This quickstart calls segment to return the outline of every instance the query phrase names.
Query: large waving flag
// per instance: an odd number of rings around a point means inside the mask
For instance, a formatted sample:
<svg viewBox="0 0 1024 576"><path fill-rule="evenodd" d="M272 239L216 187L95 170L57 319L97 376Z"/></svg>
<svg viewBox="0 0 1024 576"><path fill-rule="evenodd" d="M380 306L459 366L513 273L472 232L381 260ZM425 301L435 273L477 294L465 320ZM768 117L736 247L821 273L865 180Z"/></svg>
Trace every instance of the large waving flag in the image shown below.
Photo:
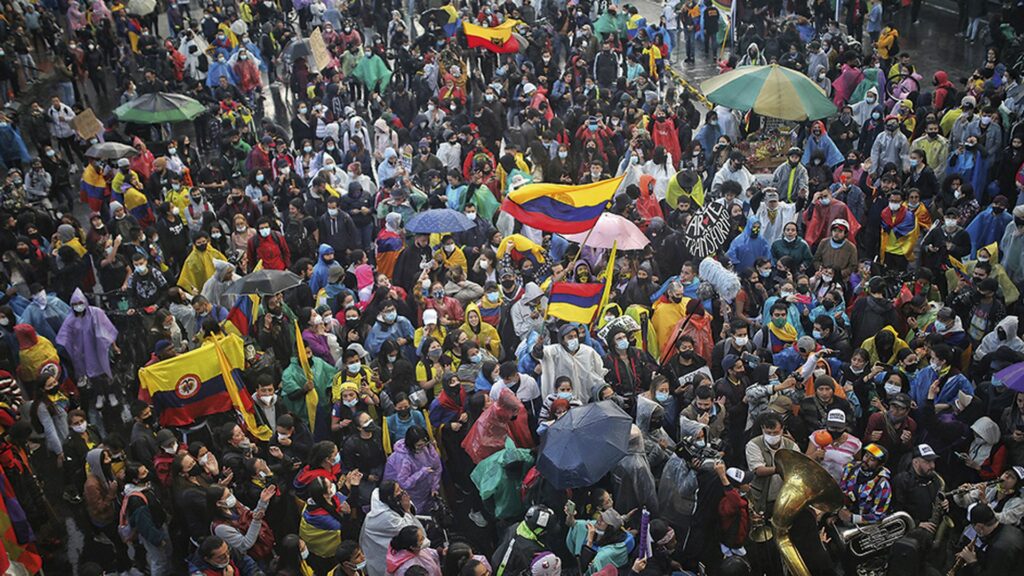
<svg viewBox="0 0 1024 576"><path fill-rule="evenodd" d="M271 432L266 426L257 426L253 412L254 408L251 396L242 383L241 370L244 366L243 341L236 336L231 335L208 342L197 349L142 368L138 372L141 385L149 394L162 426L185 426L193 424L199 417L236 410L240 413L250 433L261 439L269 439Z"/></svg>
<svg viewBox="0 0 1024 576"><path fill-rule="evenodd" d="M510 19L495 27L484 27L463 21L463 29L469 48L482 48L495 53L517 53L520 48L519 42L513 34L515 26L522 22Z"/></svg>
<svg viewBox="0 0 1024 576"><path fill-rule="evenodd" d="M439 9L446 14L447 18L442 27L446 35L450 37L455 35L461 22L458 12L452 4L447 4Z"/></svg>
<svg viewBox="0 0 1024 576"><path fill-rule="evenodd" d="M566 185L546 183L528 184L509 193L502 204L502 209L524 224L540 230L561 234L573 234L585 232L594 227L601 214L623 180L623 175L615 178L594 183L579 185Z"/></svg>
<svg viewBox="0 0 1024 576"><path fill-rule="evenodd" d="M238 297L233 307L229 310L227 318L223 326L228 333L234 333L240 337L244 338L248 336L255 327L256 312L259 308L259 304L260 300L259 296L250 294L243 294Z"/></svg>

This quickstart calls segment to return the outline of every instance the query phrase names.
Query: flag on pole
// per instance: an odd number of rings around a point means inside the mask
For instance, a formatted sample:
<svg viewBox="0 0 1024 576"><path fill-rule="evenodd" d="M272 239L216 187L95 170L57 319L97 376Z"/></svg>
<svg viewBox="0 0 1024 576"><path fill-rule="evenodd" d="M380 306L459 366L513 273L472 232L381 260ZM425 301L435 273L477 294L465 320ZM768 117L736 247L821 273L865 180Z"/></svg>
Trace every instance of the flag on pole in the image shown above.
<svg viewBox="0 0 1024 576"><path fill-rule="evenodd" d="M585 232L593 228L623 180L624 175L607 180L581 185L565 185L546 183L527 184L509 193L502 204L502 210L524 224L540 230L562 234L573 234Z"/></svg>
<svg viewBox="0 0 1024 576"><path fill-rule="evenodd" d="M609 299L614 277L615 266L615 262L617 251L617 241L612 243L613 244L605 272L605 282L602 297L599 305L598 310L603 310L607 304Z"/></svg>
<svg viewBox="0 0 1024 576"><path fill-rule="evenodd" d="M518 20L510 19L495 27L485 27L466 22L461 23L469 48L482 48L495 53L517 53L520 48L519 42L513 34L515 26L522 23Z"/></svg>
<svg viewBox="0 0 1024 576"><path fill-rule="evenodd" d="M603 292L603 285L598 283L574 283L560 282L552 284L547 311L548 315L570 322L585 324L589 325L598 311Z"/></svg>
<svg viewBox="0 0 1024 576"><path fill-rule="evenodd" d="M302 368L308 382L313 382L313 374L307 356L307 350L298 325L297 321L294 322L297 350L297 354ZM315 430L315 423L318 405L319 401L318 394L314 385L305 395L305 400L310 430Z"/></svg>

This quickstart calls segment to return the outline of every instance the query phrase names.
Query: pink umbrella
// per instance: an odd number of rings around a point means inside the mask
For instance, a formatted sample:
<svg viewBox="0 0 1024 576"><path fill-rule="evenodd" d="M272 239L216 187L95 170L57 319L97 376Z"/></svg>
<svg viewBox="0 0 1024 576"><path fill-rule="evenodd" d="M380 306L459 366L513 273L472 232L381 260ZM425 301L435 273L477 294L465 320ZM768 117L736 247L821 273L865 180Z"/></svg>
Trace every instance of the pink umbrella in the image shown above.
<svg viewBox="0 0 1024 576"><path fill-rule="evenodd" d="M651 242L634 223L621 216L605 212L600 217L594 228L590 231L564 236L568 240L585 245L591 248L600 248L611 249L616 242L619 250L640 250Z"/></svg>

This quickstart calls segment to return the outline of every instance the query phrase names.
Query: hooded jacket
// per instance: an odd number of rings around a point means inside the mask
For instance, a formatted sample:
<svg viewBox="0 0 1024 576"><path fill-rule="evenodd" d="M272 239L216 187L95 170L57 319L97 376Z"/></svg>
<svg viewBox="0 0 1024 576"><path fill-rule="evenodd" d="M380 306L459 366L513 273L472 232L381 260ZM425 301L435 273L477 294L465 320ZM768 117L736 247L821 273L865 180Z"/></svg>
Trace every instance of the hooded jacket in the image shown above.
<svg viewBox="0 0 1024 576"><path fill-rule="evenodd" d="M390 540L400 532L405 526L416 526L423 530L423 526L413 514L408 513L400 514L387 505L380 497L380 488L372 490L370 510L365 519L360 535L359 544L366 558L366 571L369 576L386 576L386 561ZM430 545L426 542L425 547Z"/></svg>
<svg viewBox="0 0 1024 576"><path fill-rule="evenodd" d="M613 482L616 487L614 500L619 510L627 511L644 507L656 516L658 512L658 502L654 478L644 448L644 438L639 426L633 425L629 436L628 452L616 466L612 473Z"/></svg>
<svg viewBox="0 0 1024 576"><path fill-rule="evenodd" d="M116 341L118 332L102 309L88 305L84 295L80 288L75 290L71 298L71 305L87 305L81 317L73 312L66 317L56 338L56 343L65 348L72 361L76 375L94 377L102 375L111 376L109 349Z"/></svg>

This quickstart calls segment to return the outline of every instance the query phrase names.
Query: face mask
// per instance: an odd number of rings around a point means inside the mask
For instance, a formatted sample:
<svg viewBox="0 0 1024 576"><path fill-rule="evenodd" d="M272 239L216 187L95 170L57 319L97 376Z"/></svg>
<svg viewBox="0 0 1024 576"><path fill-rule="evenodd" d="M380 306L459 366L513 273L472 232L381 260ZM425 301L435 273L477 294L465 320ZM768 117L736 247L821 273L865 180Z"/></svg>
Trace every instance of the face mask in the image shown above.
<svg viewBox="0 0 1024 576"><path fill-rule="evenodd" d="M980 119L980 123L984 126L986 126L990 125L992 121L991 117L985 116Z"/></svg>
<svg viewBox="0 0 1024 576"><path fill-rule="evenodd" d="M572 392L558 392L557 395L558 398L567 400L571 400L573 396Z"/></svg>
<svg viewBox="0 0 1024 576"><path fill-rule="evenodd" d="M933 360L929 364L930 367L937 373L941 372L941 368L942 368L941 364Z"/></svg>
<svg viewBox="0 0 1024 576"><path fill-rule="evenodd" d="M222 238L222 234L219 232L211 232L211 238L216 240Z"/></svg>
<svg viewBox="0 0 1024 576"><path fill-rule="evenodd" d="M86 432L87 428L87 423L82 423L80 424L72 425L71 428L75 433L82 434Z"/></svg>
<svg viewBox="0 0 1024 576"><path fill-rule="evenodd" d="M313 149L312 150L312 146L304 146L303 148L304 152L309 153L311 153Z"/></svg>
<svg viewBox="0 0 1024 576"><path fill-rule="evenodd" d="M476 364L481 362L483 358L481 353L477 353L469 357L469 362L472 364Z"/></svg>
<svg viewBox="0 0 1024 576"><path fill-rule="evenodd" d="M0 318L0 326L9 326L11 320L5 317L1 317L3 318Z"/></svg>
<svg viewBox="0 0 1024 576"><path fill-rule="evenodd" d="M260 236L265 238L270 236L271 230L268 228L263 228L258 231Z"/></svg>
<svg viewBox="0 0 1024 576"><path fill-rule="evenodd" d="M936 331L941 332L945 331L948 327L945 323L937 320L934 323L934 324Z"/></svg>
<svg viewBox="0 0 1024 576"><path fill-rule="evenodd" d="M277 393L266 396L261 396L260 401L267 406L270 406L276 403L277 397Z"/></svg>
<svg viewBox="0 0 1024 576"><path fill-rule="evenodd" d="M361 362L357 362L355 363L351 363L347 364L347 368L348 372L352 374L356 374L360 372L361 368Z"/></svg>
<svg viewBox="0 0 1024 576"><path fill-rule="evenodd" d="M454 244L444 244L443 249L446 254L450 254L454 252L455 248L456 248Z"/></svg>
<svg viewBox="0 0 1024 576"><path fill-rule="evenodd" d="M300 556L302 560L306 560L309 556L310 552L308 548L307 548L300 551Z"/></svg>
<svg viewBox="0 0 1024 576"><path fill-rule="evenodd" d="M778 328L782 328L786 323L786 318L775 318L771 319L771 321L774 326Z"/></svg>
<svg viewBox="0 0 1024 576"><path fill-rule="evenodd" d="M338 212L338 208L328 208L327 211L330 216L333 217L337 216Z"/></svg>
<svg viewBox="0 0 1024 576"><path fill-rule="evenodd" d="M357 571L364 570L366 566L367 562L364 560L365 561L359 563L354 566Z"/></svg>
<svg viewBox="0 0 1024 576"><path fill-rule="evenodd" d="M831 197L823 197L819 199L819 201L820 205L824 206L828 206L831 202Z"/></svg>
<svg viewBox="0 0 1024 576"><path fill-rule="evenodd" d="M492 293L487 293L486 296L487 300L491 303L497 303L499 299L499 294L496 292L490 292Z"/></svg>
<svg viewBox="0 0 1024 576"><path fill-rule="evenodd" d="M383 320L387 323L393 323L397 318L397 312L391 311L392 312L387 312L383 314Z"/></svg>
<svg viewBox="0 0 1024 576"><path fill-rule="evenodd" d="M45 292L41 292L33 295L33 300L37 305L44 306L47 304L47 296Z"/></svg>
<svg viewBox="0 0 1024 576"><path fill-rule="evenodd" d="M264 180L264 175L260 174L257 174L255 180L258 182L263 182Z"/></svg>
<svg viewBox="0 0 1024 576"><path fill-rule="evenodd" d="M881 118L881 114L878 112L874 112L870 115L873 119L877 120Z"/></svg>
<svg viewBox="0 0 1024 576"><path fill-rule="evenodd" d="M734 337L733 341L736 345L740 347L744 347L749 343L749 339L746 335L742 337Z"/></svg>
<svg viewBox="0 0 1024 576"><path fill-rule="evenodd" d="M659 403L664 403L668 401L670 396L669 392L657 392L655 395L656 401Z"/></svg>
<svg viewBox="0 0 1024 576"><path fill-rule="evenodd" d="M196 245L195 248L201 252L205 252L208 248L208 244L204 244L200 245Z"/></svg>
<svg viewBox="0 0 1024 576"><path fill-rule="evenodd" d="M72 306L72 308L75 312L80 314L84 312L86 310L87 306L86 304L78 303L77 303Z"/></svg>
<svg viewBox="0 0 1024 576"><path fill-rule="evenodd" d="M445 292L442 290L438 290L433 292L433 298L437 300L442 300L445 296Z"/></svg>
<svg viewBox="0 0 1024 576"><path fill-rule="evenodd" d="M899 210L901 206L901 204L897 202L890 202L889 201L888 206L891 212L895 212Z"/></svg>
<svg viewBox="0 0 1024 576"><path fill-rule="evenodd" d="M171 446L167 446L162 448L165 453L173 455L177 452L179 446L177 442L174 442Z"/></svg>
<svg viewBox="0 0 1024 576"><path fill-rule="evenodd" d="M55 151L53 150L48 150L45 152L46 156L51 158L55 156Z"/></svg>
<svg viewBox="0 0 1024 576"><path fill-rule="evenodd" d="M434 349L428 351L427 355L430 359L435 361L439 359L442 353L442 349Z"/></svg>
<svg viewBox="0 0 1024 576"><path fill-rule="evenodd" d="M769 434L763 434L764 442L770 446L777 446L781 443L782 439L782 434L773 435Z"/></svg>
<svg viewBox="0 0 1024 576"><path fill-rule="evenodd" d="M576 352L579 347L579 341L576 337L572 339L567 339L565 342L565 346L568 351L572 352Z"/></svg>
<svg viewBox="0 0 1024 576"><path fill-rule="evenodd" d="M617 340L615 343L618 350L625 350L629 348L629 342L626 338L621 340Z"/></svg>
<svg viewBox="0 0 1024 576"><path fill-rule="evenodd" d="M884 383L884 389L887 395L891 397L901 392L902 388L901 385L889 382Z"/></svg>
<svg viewBox="0 0 1024 576"><path fill-rule="evenodd" d="M230 509L235 508L237 501L236 497L232 493L224 500L223 507Z"/></svg>

